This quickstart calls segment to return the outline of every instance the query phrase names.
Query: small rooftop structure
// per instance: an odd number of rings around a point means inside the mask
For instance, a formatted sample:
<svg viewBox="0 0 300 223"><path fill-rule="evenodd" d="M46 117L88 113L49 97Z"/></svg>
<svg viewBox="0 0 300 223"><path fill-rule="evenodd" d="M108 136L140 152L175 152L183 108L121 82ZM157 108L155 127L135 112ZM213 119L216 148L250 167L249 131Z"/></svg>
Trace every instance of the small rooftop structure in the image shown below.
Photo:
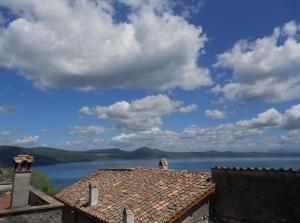
<svg viewBox="0 0 300 223"><path fill-rule="evenodd" d="M161 160L160 158L159 165L160 170L161 169L168 170L168 163L167 159L163 158Z"/></svg>
<svg viewBox="0 0 300 223"><path fill-rule="evenodd" d="M29 162L27 163L32 163L33 161L33 156L25 154L19 154L18 156L14 157L14 162L16 163L20 163L24 161Z"/></svg>
<svg viewBox="0 0 300 223"><path fill-rule="evenodd" d="M29 155L25 155L21 154L22 155L19 155L13 158L13 159L15 166L15 171L31 171L31 166L33 162L34 161L33 156Z"/></svg>
<svg viewBox="0 0 300 223"><path fill-rule="evenodd" d="M57 194L56 198L63 202L74 211L81 213L94 219L94 221L114 223L121 222L125 219L131 223L133 218L135 223L174 222L179 219L189 211L203 201L208 199L214 191L214 184L208 180L210 176L205 173L175 170L167 171L156 168L135 168L131 169L100 169L89 176L64 189ZM89 188L90 182L97 186L99 195L97 205L89 206Z"/></svg>

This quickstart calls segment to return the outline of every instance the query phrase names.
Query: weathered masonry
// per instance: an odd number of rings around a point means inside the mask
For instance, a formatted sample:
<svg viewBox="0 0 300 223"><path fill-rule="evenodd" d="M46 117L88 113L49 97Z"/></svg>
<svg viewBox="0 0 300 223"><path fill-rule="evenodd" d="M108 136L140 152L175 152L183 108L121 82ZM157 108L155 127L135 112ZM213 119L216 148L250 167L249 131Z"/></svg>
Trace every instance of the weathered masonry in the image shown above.
<svg viewBox="0 0 300 223"><path fill-rule="evenodd" d="M212 223L296 223L300 222L300 171L280 169L268 169L248 168L244 169L238 168L220 168L212 168L212 178L216 185L215 193L213 198L210 203L210 217Z"/></svg>
<svg viewBox="0 0 300 223"><path fill-rule="evenodd" d="M15 166L14 173L13 183L9 182L0 182L0 223L47 223L62 223L62 212L63 204L45 194L34 188L30 186L31 169L31 165L33 161L33 157L28 155L20 155L14 158L14 162Z"/></svg>

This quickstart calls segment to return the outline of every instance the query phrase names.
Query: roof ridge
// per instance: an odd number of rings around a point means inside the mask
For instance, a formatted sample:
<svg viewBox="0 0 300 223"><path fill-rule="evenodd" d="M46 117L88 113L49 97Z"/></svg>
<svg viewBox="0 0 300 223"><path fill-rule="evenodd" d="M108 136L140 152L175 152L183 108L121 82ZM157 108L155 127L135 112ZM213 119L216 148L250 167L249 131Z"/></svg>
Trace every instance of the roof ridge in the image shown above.
<svg viewBox="0 0 300 223"><path fill-rule="evenodd" d="M100 168L97 170L104 171L132 171L137 168Z"/></svg>

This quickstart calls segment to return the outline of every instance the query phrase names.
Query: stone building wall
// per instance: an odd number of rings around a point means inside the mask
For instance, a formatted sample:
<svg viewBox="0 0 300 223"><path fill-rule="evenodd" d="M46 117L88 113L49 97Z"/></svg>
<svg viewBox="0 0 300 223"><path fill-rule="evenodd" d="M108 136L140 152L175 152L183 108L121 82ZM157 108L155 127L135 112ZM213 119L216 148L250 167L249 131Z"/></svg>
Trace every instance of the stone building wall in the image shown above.
<svg viewBox="0 0 300 223"><path fill-rule="evenodd" d="M214 219L211 223L291 223L300 222L300 171L284 170L283 169L277 170L256 169L214 168L212 171L212 178L216 185L215 195L210 203L210 217Z"/></svg>
<svg viewBox="0 0 300 223"><path fill-rule="evenodd" d="M28 211L16 213L12 213L5 215L0 215L0 223L61 223L62 221L62 211L61 209L58 209L54 210L39 210L32 212L26 212Z"/></svg>
<svg viewBox="0 0 300 223"><path fill-rule="evenodd" d="M207 218L209 214L209 205L208 201L206 202L204 202L198 205L194 208L190 210L187 214L183 215L176 223L204 223L208 222L207 219Z"/></svg>
<svg viewBox="0 0 300 223"><path fill-rule="evenodd" d="M63 214L62 221L64 223L98 223L102 223L97 220L91 217L90 217L83 213L78 211L78 210L70 208L72 207L65 206L63 210Z"/></svg>

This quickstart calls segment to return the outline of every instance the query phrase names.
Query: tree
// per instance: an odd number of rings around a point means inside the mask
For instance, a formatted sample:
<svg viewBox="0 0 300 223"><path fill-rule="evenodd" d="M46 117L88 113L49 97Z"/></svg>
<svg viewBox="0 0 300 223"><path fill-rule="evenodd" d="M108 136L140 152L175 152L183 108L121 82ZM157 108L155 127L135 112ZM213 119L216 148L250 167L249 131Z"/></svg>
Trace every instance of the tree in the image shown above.
<svg viewBox="0 0 300 223"><path fill-rule="evenodd" d="M42 172L38 171L32 171L31 176L31 185L39 190L40 190L46 194L48 194L49 196L53 196L57 193L56 192L52 187L52 180L46 175Z"/></svg>
<svg viewBox="0 0 300 223"><path fill-rule="evenodd" d="M52 180L46 175L43 172L32 170L31 175L31 180L30 184L35 188L50 196L54 196L55 195L57 191L55 191L52 187ZM7 171L11 177L12 179L13 177L14 172L13 168L8 168Z"/></svg>

